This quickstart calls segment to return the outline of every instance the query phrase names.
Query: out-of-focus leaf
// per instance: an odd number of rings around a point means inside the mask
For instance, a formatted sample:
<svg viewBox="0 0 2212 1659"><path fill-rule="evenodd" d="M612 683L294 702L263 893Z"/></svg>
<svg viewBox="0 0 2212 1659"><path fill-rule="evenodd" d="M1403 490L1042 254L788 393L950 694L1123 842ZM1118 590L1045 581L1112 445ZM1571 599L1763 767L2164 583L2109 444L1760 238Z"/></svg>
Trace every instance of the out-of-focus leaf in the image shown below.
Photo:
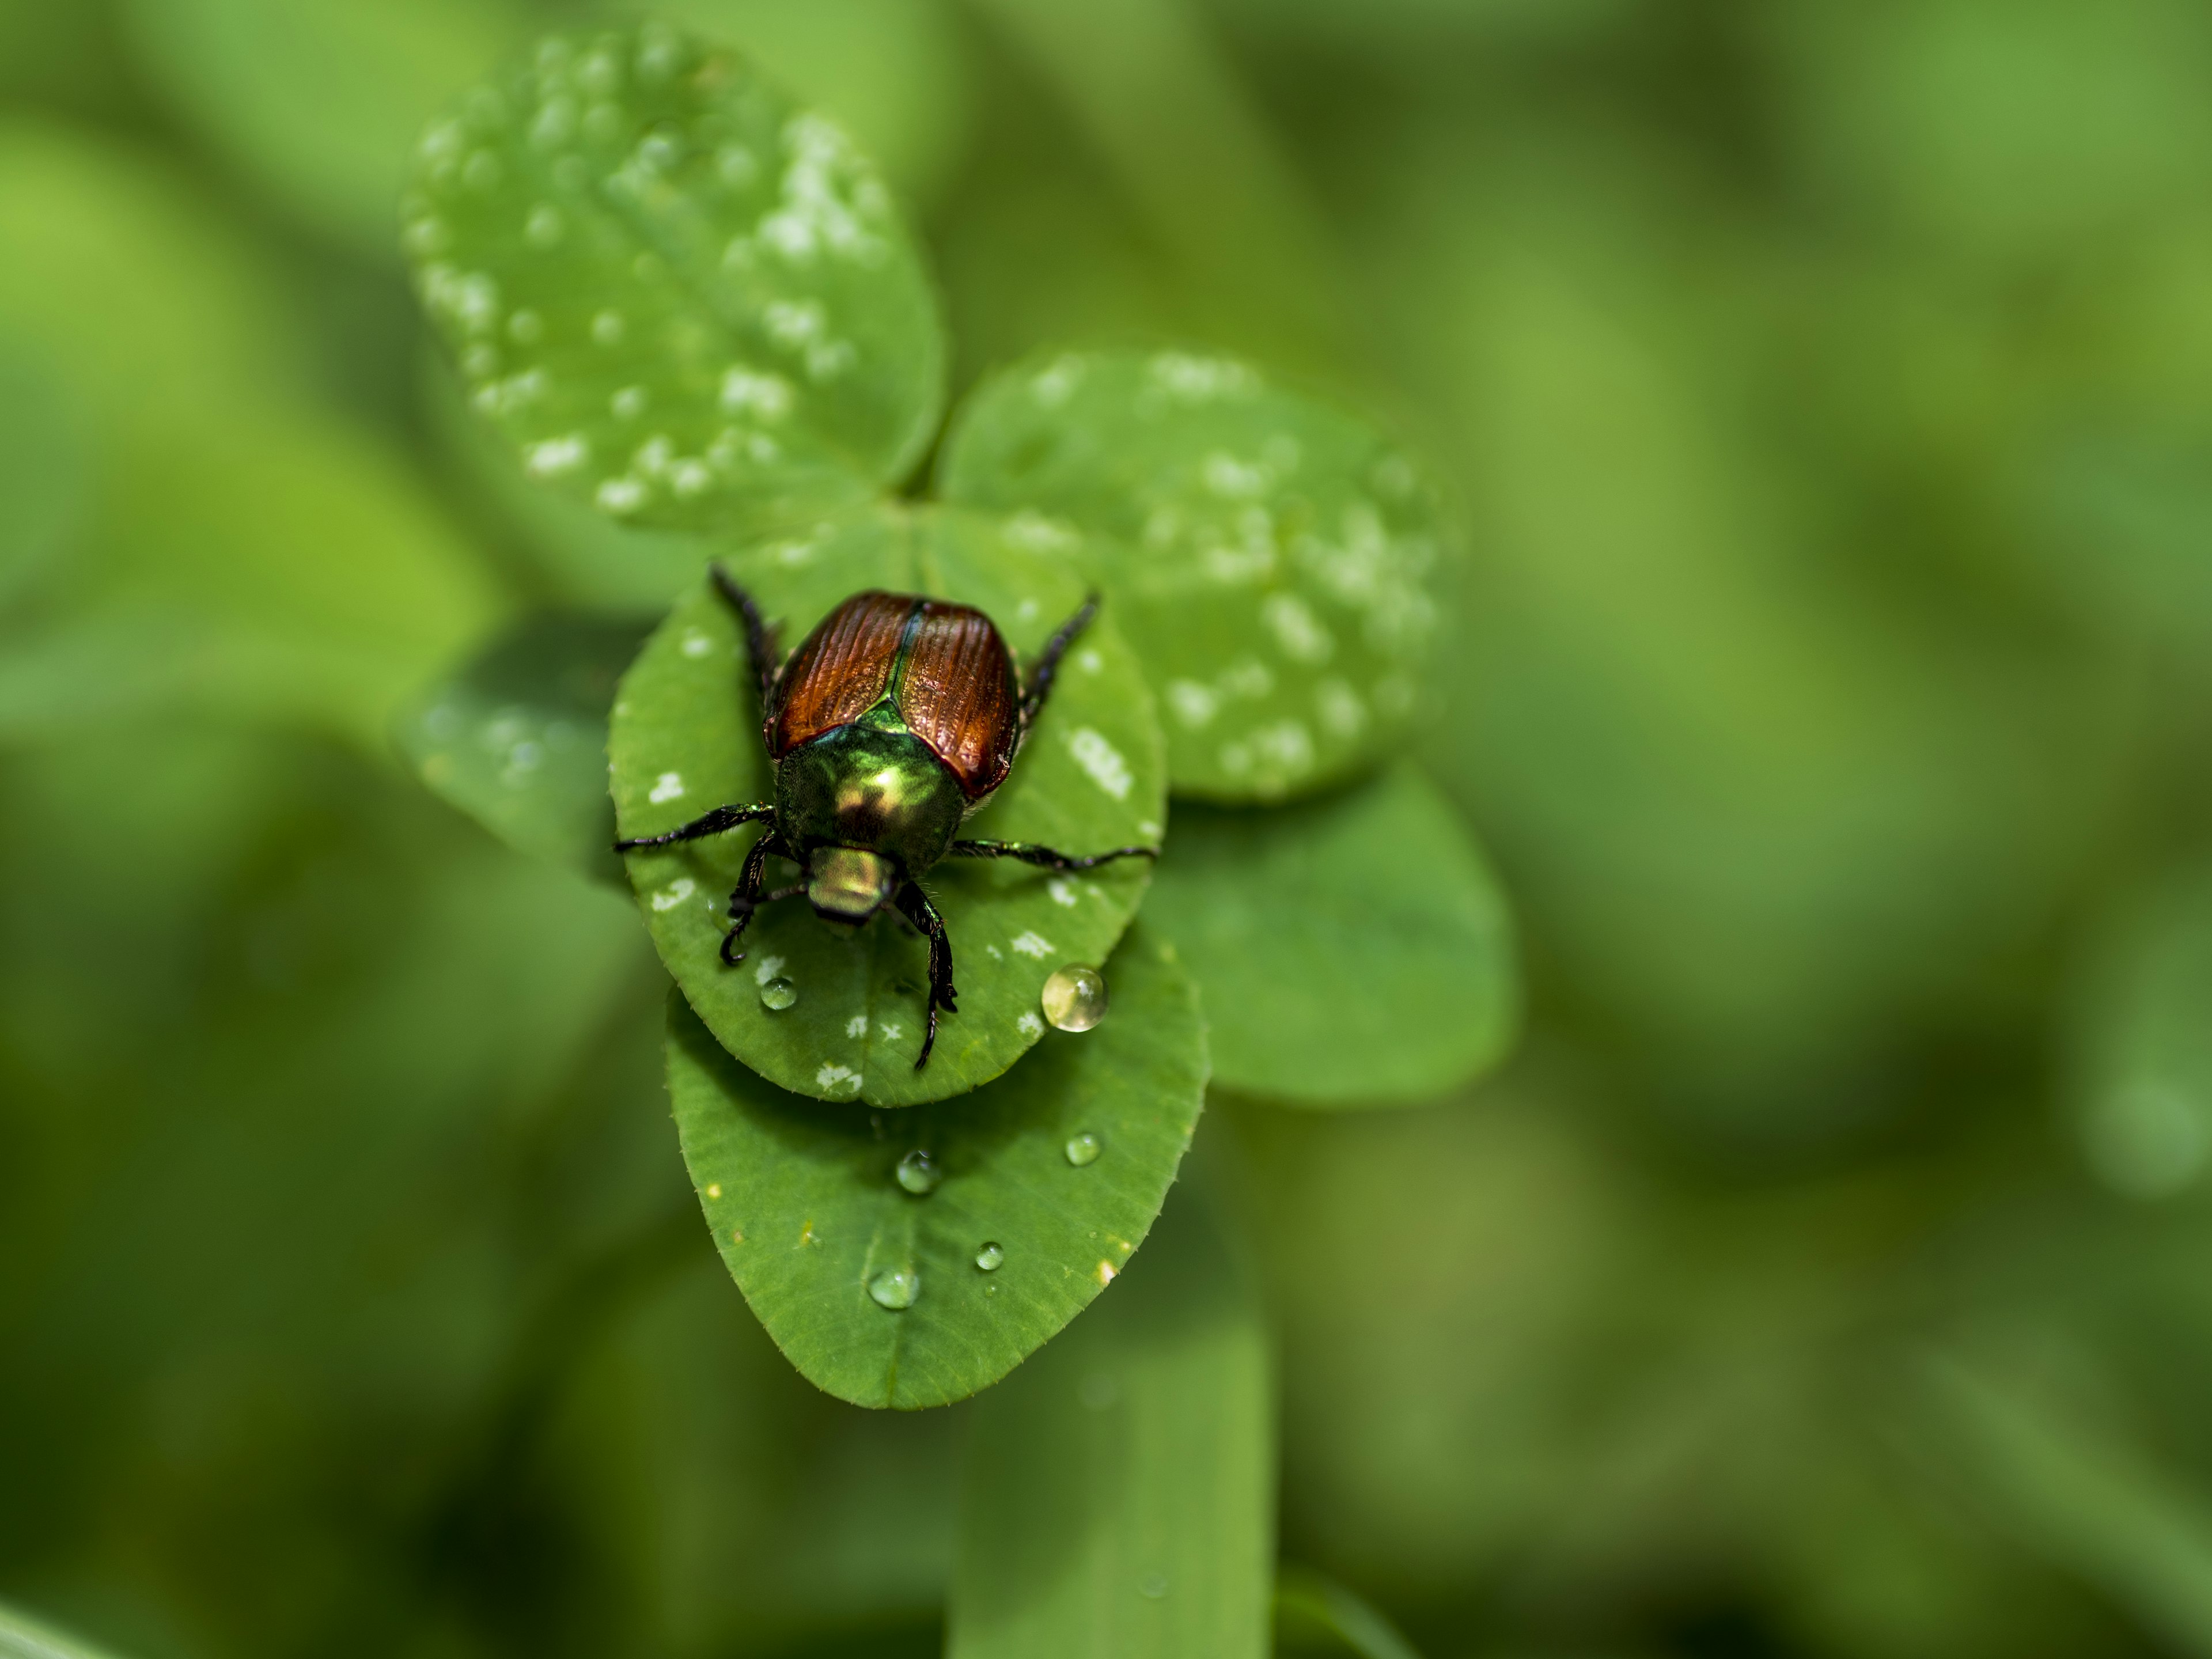
<svg viewBox="0 0 2212 1659"><path fill-rule="evenodd" d="M694 1007L726 1046L778 1086L827 1099L901 1106L962 1092L1004 1073L1044 1033L1039 994L1058 968L1105 961L1149 881L1150 860L1131 857L1080 875L1059 876L1010 860L945 860L927 873L925 886L945 919L957 974L960 1012L944 1016L928 1066L915 1068L924 1031L927 942L893 915L878 915L856 934L821 921L800 899L764 908L750 925L740 965L720 960L727 902L757 830L750 829L626 857L654 943ZM726 562L778 624L786 652L845 598L872 586L975 604L996 622L1021 663L1032 663L1050 633L1084 603L1084 586L1063 560L1030 549L1012 525L969 513L889 509L822 526L812 538L769 545ZM622 682L609 743L618 822L625 838L663 833L724 804L769 801L775 789L737 617L718 591L704 582L669 615ZM963 836L1037 842L1079 854L1158 842L1166 804L1159 733L1134 654L1114 626L1110 604L1073 649L1005 786L961 830ZM763 987L779 976L796 988L797 1004L778 1011L763 1004Z"/></svg>
<svg viewBox="0 0 2212 1659"><path fill-rule="evenodd" d="M876 172L832 120L793 104L741 58L654 23L615 33L543 41L532 64L478 89L424 136L403 232L424 303L458 359L477 406L518 446L526 471L629 523L708 529L787 522L901 478L929 441L940 405L945 344L933 295L918 253Z"/></svg>
<svg viewBox="0 0 2212 1659"><path fill-rule="evenodd" d="M109 1659L108 1652L0 1604L0 1659Z"/></svg>
<svg viewBox="0 0 2212 1659"><path fill-rule="evenodd" d="M11 333L0 331L0 608L16 597L36 578L83 519L90 459L83 419L52 363Z"/></svg>
<svg viewBox="0 0 2212 1659"><path fill-rule="evenodd" d="M1133 931L1108 968L1116 1004L1103 1024L1085 1035L1054 1034L1017 1070L968 1098L890 1115L799 1097L773 1086L732 1058L677 995L670 998L669 1084L687 1164L722 1257L762 1322L793 1365L823 1390L859 1405L911 1408L949 1403L990 1385L1063 1328L1121 1271L1150 1229L1187 1149L1201 1106L1206 1066L1197 996L1167 945Z"/></svg>
<svg viewBox="0 0 2212 1659"><path fill-rule="evenodd" d="M621 525L576 499L532 483L515 465L512 449L496 430L470 411L450 366L435 353L424 353L421 395L427 419L473 504L493 519L494 532L509 542L555 603L621 613L659 614L696 580L713 544L702 537Z"/></svg>
<svg viewBox="0 0 2212 1659"><path fill-rule="evenodd" d="M2032 1548L2098 1586L2180 1651L2212 1653L2212 1504L2117 1437L2045 1401L2022 1385L1958 1355L1943 1353L1931 1359L1922 1378L1923 1409L1946 1453L2001 1521Z"/></svg>
<svg viewBox="0 0 2212 1659"><path fill-rule="evenodd" d="M1130 1279L1050 1347L977 1404L969 1430L946 1651L952 1659L1024 1659L1041 1654L1100 1659L1140 1653L1160 1659L1257 1659L1268 1650L1268 1595L1273 1559L1273 1432L1267 1345L1257 1302L1205 1214L1183 1203L1169 1214Z"/></svg>
<svg viewBox="0 0 2212 1659"><path fill-rule="evenodd" d="M2212 1157L2212 872L2200 867L2177 873L2136 899L2116 917L2083 979L2074 1012L2073 1109L2089 1164L2107 1184L2124 1194L2146 1199L2172 1196L2197 1183Z"/></svg>
<svg viewBox="0 0 2212 1659"><path fill-rule="evenodd" d="M1382 1613L1341 1584L1311 1569L1285 1565L1277 1574L1273 1607L1277 1651L1304 1651L1316 1645L1357 1655L1358 1659L1420 1659L1413 1648Z"/></svg>
<svg viewBox="0 0 2212 1659"><path fill-rule="evenodd" d="M743 49L777 80L848 127L902 192L927 198L943 189L965 143L969 113L966 53L958 6L947 0L819 0L795 6L781 0L625 0L626 9L668 19Z"/></svg>
<svg viewBox="0 0 2212 1659"><path fill-rule="evenodd" d="M1520 1002L1506 901L1454 808L1418 770L1405 766L1352 792L1267 811L1178 807L1146 915L1176 945L1205 997L1216 1082L1242 1091L1304 1105L1339 1105L1432 1099L1498 1062L1510 1047Z"/></svg>
<svg viewBox="0 0 2212 1659"><path fill-rule="evenodd" d="M648 625L602 617L549 613L524 620L404 713L395 726L399 745L428 787L520 851L627 889L629 884L611 848L616 831L605 761L608 714L618 678L636 655Z"/></svg>
<svg viewBox="0 0 2212 1659"><path fill-rule="evenodd" d="M1163 708L1172 786L1178 793L1227 800L1272 799L1322 787L1368 767L1403 729L1414 706L1436 618L1426 579L1441 550L1435 499L1411 461L1367 426L1318 404L1273 389L1242 362L1170 352L1152 356L1066 354L1010 369L964 404L939 469L948 500L1032 515L1037 539L1065 538L1071 561L1080 555L1069 524L1099 538L1085 562L1118 603Z"/></svg>
<svg viewBox="0 0 2212 1659"><path fill-rule="evenodd" d="M197 185L131 148L20 116L0 125L0 323L35 343L100 414L142 418L185 416L203 424L235 393L296 385L305 352L295 315L281 287Z"/></svg>
<svg viewBox="0 0 2212 1659"><path fill-rule="evenodd" d="M123 7L142 70L235 167L267 190L297 217L359 249L386 258L394 212L406 177L408 146L429 118L523 38L527 14L512 0L126 0Z"/></svg>

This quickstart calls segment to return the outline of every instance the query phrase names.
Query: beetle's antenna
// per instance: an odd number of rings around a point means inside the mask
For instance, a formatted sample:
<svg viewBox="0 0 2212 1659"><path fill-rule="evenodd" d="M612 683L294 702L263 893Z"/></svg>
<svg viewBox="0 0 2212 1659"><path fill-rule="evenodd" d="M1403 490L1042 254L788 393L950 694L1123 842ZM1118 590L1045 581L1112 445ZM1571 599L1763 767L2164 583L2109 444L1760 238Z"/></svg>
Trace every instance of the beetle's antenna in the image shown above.
<svg viewBox="0 0 2212 1659"><path fill-rule="evenodd" d="M1059 628L1046 644L1033 669L1021 701L1020 719L1025 732L1041 711L1053 687L1060 661L1066 649L1091 623L1099 608L1100 598L1095 592L1087 596L1082 606Z"/></svg>
<svg viewBox="0 0 2212 1659"><path fill-rule="evenodd" d="M766 622L751 594L730 576L719 561L709 563L710 576L725 599L738 612L744 624L749 666L756 682L764 719L782 666L774 626Z"/></svg>

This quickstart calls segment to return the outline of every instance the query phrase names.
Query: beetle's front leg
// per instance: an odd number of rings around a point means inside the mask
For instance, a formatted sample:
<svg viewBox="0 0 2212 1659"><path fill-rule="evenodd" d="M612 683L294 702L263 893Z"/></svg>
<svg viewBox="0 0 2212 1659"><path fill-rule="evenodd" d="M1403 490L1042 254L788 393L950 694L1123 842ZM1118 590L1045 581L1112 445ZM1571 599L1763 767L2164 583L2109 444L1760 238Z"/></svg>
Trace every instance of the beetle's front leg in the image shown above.
<svg viewBox="0 0 2212 1659"><path fill-rule="evenodd" d="M617 841L613 849L619 853L687 842L727 831L748 823L772 821L776 809L773 802L768 803L725 805L718 807L675 830L656 836Z"/></svg>
<svg viewBox="0 0 2212 1659"><path fill-rule="evenodd" d="M919 884L910 881L902 885L895 902L901 911L928 938L930 948L928 1000L925 1040L915 1066L918 1071L927 1065L935 1040L939 1006L948 1012L957 1012L951 950L943 920Z"/></svg>
<svg viewBox="0 0 2212 1659"><path fill-rule="evenodd" d="M761 904L766 902L761 894L768 857L785 852L776 834L772 830L759 836L749 851L738 884L730 899L728 914L732 922L721 944L720 955L725 965L734 966L744 960L744 952L735 950ZM781 893L769 897L779 898L787 895Z"/></svg>

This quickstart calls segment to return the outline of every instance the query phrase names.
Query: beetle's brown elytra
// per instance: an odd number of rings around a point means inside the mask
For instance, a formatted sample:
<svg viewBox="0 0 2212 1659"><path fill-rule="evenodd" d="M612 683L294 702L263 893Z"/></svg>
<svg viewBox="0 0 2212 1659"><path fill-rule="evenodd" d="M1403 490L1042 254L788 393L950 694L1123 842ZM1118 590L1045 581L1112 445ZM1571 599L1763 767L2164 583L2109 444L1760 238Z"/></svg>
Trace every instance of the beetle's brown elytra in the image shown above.
<svg viewBox="0 0 2212 1659"><path fill-rule="evenodd" d="M1094 596L1052 635L1024 682L997 626L979 609L924 597L869 590L842 601L786 659L776 653L774 631L749 593L715 565L712 578L743 622L751 674L761 702L763 740L777 776L774 801L724 805L665 834L616 842L617 852L690 841L757 822L770 826L750 847L731 902L721 958L732 966L744 959L740 940L760 905L804 893L823 920L857 927L891 904L931 942L927 1028L915 1068L927 1064L940 1011L957 1012L951 951L942 919L916 879L943 857L1009 858L1059 872L1085 871L1126 856L1157 856L1155 847L1127 847L1093 855L1070 855L1036 844L956 839L959 824L1005 781L1050 691L1062 655L1097 612ZM799 866L802 882L764 893L767 860L776 856Z"/></svg>

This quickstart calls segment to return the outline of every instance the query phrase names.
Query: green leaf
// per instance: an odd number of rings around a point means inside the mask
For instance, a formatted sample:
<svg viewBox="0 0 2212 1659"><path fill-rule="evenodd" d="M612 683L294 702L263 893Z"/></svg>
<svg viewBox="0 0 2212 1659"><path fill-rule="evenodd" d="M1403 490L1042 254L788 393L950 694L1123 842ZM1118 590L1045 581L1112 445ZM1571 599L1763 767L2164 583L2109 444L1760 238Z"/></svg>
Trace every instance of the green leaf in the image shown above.
<svg viewBox="0 0 2212 1659"><path fill-rule="evenodd" d="M743 60L651 23L633 30L542 42L532 64L477 91L426 134L404 228L423 301L459 362L475 403L520 448L526 470L628 522L678 528L759 527L863 498L908 472L928 441L940 406L945 344L934 296L915 248L872 167L826 117L796 107Z"/></svg>
<svg viewBox="0 0 2212 1659"><path fill-rule="evenodd" d="M98 1649L0 1604L0 1659L107 1659L106 1650Z"/></svg>
<svg viewBox="0 0 2212 1659"><path fill-rule="evenodd" d="M89 460L82 416L52 363L10 333L0 332L0 605L17 597L53 559L83 517Z"/></svg>
<svg viewBox="0 0 2212 1659"><path fill-rule="evenodd" d="M1234 361L1163 353L1152 356L1072 353L1012 369L976 393L963 409L939 468L947 499L1007 511L1029 509L1113 540L1093 546L1097 576L1118 602L1162 704L1175 791L1228 801L1271 799L1319 787L1363 769L1401 732L1413 708L1435 617L1426 576L1439 557L1441 531L1435 498L1410 460L1363 422L1273 386Z"/></svg>
<svg viewBox="0 0 2212 1659"><path fill-rule="evenodd" d="M1285 1566L1278 1572L1274 1601L1275 1631L1279 1653L1287 1649L1303 1651L1315 1645L1351 1653L1361 1659L1420 1659L1415 1650L1382 1613L1344 1586L1310 1568Z"/></svg>
<svg viewBox="0 0 2212 1659"><path fill-rule="evenodd" d="M428 787L513 847L531 855L624 887L628 884L611 846L616 830L605 763L608 713L619 676L636 655L647 626L629 621L556 613L532 617L512 629L453 677L429 690L396 722L395 738Z"/></svg>
<svg viewBox="0 0 2212 1659"><path fill-rule="evenodd" d="M389 258L391 222L406 176L408 143L428 120L524 37L524 12L510 0L128 0L122 9L141 66L173 104L237 167L301 219L357 247Z"/></svg>
<svg viewBox="0 0 2212 1659"><path fill-rule="evenodd" d="M724 1261L762 1323L796 1368L823 1390L859 1405L911 1408L948 1403L988 1387L1064 1327L1124 1267L1157 1217L1200 1113L1206 1069L1197 995L1167 945L1135 930L1109 966L1115 1006L1103 1024L1084 1035L1054 1033L1020 1069L962 1101L891 1115L804 1099L774 1087L732 1058L677 995L670 998L669 1085L687 1165ZM896 1179L903 1158L926 1152L940 1183L918 1196ZM1079 1166L1066 1153L1072 1137L1096 1136L1097 1157ZM987 1243L1000 1246L1001 1264L986 1271L978 1258ZM876 1296L910 1301L901 1311L880 1304Z"/></svg>
<svg viewBox="0 0 2212 1659"><path fill-rule="evenodd" d="M1267 1339L1255 1298L1203 1214L1179 1204L1122 1285L1024 1370L978 1402L971 1422L946 1647L950 1659L1256 1659L1267 1651L1273 1544L1273 1443Z"/></svg>
<svg viewBox="0 0 2212 1659"><path fill-rule="evenodd" d="M777 1085L822 1098L901 1106L957 1094L1006 1072L1043 1032L1038 1000L1046 978L1062 965L1103 963L1133 913L1149 879L1150 860L1128 860L1063 878L1011 861L945 860L926 878L954 950L960 1012L945 1016L928 1066L914 1066L923 1034L926 943L896 916L878 916L855 936L819 921L802 901L766 907L750 925L741 965L720 960L728 899L756 831L749 830L627 857L631 878L658 949L694 1007L726 1047ZM890 508L819 526L811 538L770 545L726 562L760 601L787 651L846 596L874 586L975 604L994 618L1024 664L1083 602L1084 587L1061 558L1030 549L1014 526L974 514ZM768 801L774 787L736 617L712 585L703 583L670 613L623 680L615 708L609 749L618 820L626 838L662 833L723 804ZM1158 726L1134 654L1114 626L1110 604L1076 646L1007 782L962 831L969 836L1035 842L1079 854L1159 842L1166 784ZM763 1006L761 987L780 975L796 986L797 1005L778 1012Z"/></svg>
<svg viewBox="0 0 2212 1659"><path fill-rule="evenodd" d="M1246 1092L1311 1106L1405 1102L1437 1097L1500 1060L1510 1048L1520 1001L1507 902L1455 810L1418 770L1407 764L1352 792L1268 811L1179 806L1172 838L1159 864L1146 915L1175 943L1205 995L1217 1083Z"/></svg>

